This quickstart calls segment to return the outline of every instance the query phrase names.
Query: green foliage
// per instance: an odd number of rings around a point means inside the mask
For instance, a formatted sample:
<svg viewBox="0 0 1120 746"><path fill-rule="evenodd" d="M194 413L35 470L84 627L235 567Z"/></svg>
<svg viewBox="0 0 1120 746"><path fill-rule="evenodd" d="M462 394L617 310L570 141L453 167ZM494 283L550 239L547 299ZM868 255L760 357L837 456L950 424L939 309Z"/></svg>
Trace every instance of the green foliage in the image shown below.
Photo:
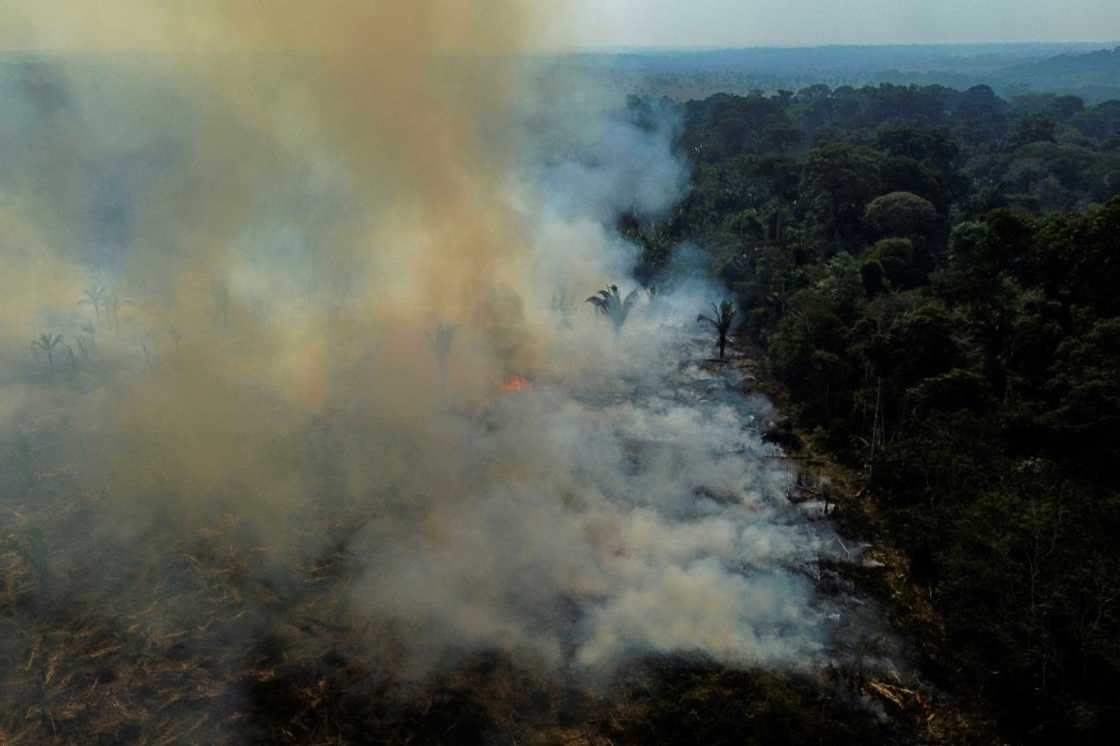
<svg viewBox="0 0 1120 746"><path fill-rule="evenodd" d="M989 409L992 402L988 382L981 374L971 370L955 368L945 373L927 378L906 390L907 405L916 413L923 413L936 410L946 412L969 411L982 413Z"/></svg>
<svg viewBox="0 0 1120 746"><path fill-rule="evenodd" d="M711 265L733 288L746 331L768 350L770 368L788 387L797 428L864 475L881 513L885 540L906 550L911 572L945 624L944 644L926 662L940 684L968 696L978 695L995 709L1006 741L1020 743L1105 743L1120 727L1120 585L1120 554L1114 540L1120 526L1120 268L1120 151L1111 140L1120 132L1120 101L1088 107L1074 97L1027 96L1008 103L983 85L959 93L942 87L811 87L791 97L721 97L688 103L681 144L700 161L687 199L651 234L696 238L711 249ZM788 125L802 130L800 143L780 132Z"/></svg>
<svg viewBox="0 0 1120 746"><path fill-rule="evenodd" d="M811 152L806 163L802 192L808 200L817 222L826 236L849 240L858 237L861 231L863 211L880 190L881 184L878 173L883 157L871 149L840 143L830 143Z"/></svg>
<svg viewBox="0 0 1120 746"><path fill-rule="evenodd" d="M887 238L876 242L866 253L866 261L879 265L882 275L890 287L907 289L915 287L923 283L925 276L916 265L914 244L909 238Z"/></svg>
<svg viewBox="0 0 1120 746"><path fill-rule="evenodd" d="M939 589L947 608L951 636L960 643L959 652L1008 722L1025 720L1034 724L1029 740L1052 742L1060 735L1078 742L1091 742L1095 734L1115 727L1120 711L1113 696L1120 651L1113 631L1120 622L1116 601L1120 596L1120 563L1111 547L1120 516L1120 502L1114 497L1101 499L1083 491L1058 474L1053 462L1030 459L1007 465L993 485L943 519L947 542L941 551L944 577Z"/></svg>
<svg viewBox="0 0 1120 746"><path fill-rule="evenodd" d="M884 128L876 135L876 148L896 157L906 157L919 162L928 161L936 168L944 172L949 171L960 153L960 148L945 130L928 130L905 127L899 128Z"/></svg>
<svg viewBox="0 0 1120 746"><path fill-rule="evenodd" d="M868 205L864 219L870 228L879 235L901 237L918 236L922 237L929 236L937 227L939 219L936 209L930 201L911 193L899 191L886 194L876 198Z"/></svg>
<svg viewBox="0 0 1120 746"><path fill-rule="evenodd" d="M1068 338L1058 344L1052 369L1053 376L1048 385L1049 391L1055 398L1055 408L1042 416L1058 431L1083 436L1090 435L1090 440L1114 440L1120 432L1120 379L1116 375L1120 368L1120 319L1114 318L1095 322L1083 333Z"/></svg>
<svg viewBox="0 0 1120 746"><path fill-rule="evenodd" d="M639 297L638 289L632 290L624 299L621 295L618 287L612 284L595 295L588 298L586 302L592 304L598 313L610 320L616 333L620 332Z"/></svg>
<svg viewBox="0 0 1120 746"><path fill-rule="evenodd" d="M1055 142L1055 122L1043 116L1037 115L1029 115L1018 123L1012 136L1012 143L1017 146L1038 142Z"/></svg>

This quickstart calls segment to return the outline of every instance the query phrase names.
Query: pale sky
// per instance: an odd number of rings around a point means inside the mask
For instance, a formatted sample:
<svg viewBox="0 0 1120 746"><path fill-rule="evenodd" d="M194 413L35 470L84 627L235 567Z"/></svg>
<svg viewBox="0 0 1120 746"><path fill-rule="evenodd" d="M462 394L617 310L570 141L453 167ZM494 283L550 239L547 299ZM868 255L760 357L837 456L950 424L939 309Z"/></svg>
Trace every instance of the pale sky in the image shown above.
<svg viewBox="0 0 1120 746"><path fill-rule="evenodd" d="M538 33L516 38L528 48L708 47L1059 41L1120 41L1120 0L504 0L425 0L425 7L453 20L477 16L481 25L448 22L453 48L464 28L484 31L489 23L500 29L504 7L526 5ZM256 24L240 24L232 34L223 24L231 17L252 18L256 8L266 15L271 3L307 20L308 48L332 48L336 40L314 32L321 27L330 31L341 17L405 19L395 8L406 7L419 0L286 0L159 0L0 0L0 49L42 49L136 51L208 48L202 41L217 39L216 44L247 44L255 38ZM284 50L301 41L302 31L280 40ZM315 24L316 13L330 14L333 8L335 24ZM489 34L468 38L467 47L481 41L484 49ZM260 35L275 31L281 25L264 23ZM412 14L424 19L426 11ZM350 39L362 40L361 32Z"/></svg>
<svg viewBox="0 0 1120 746"><path fill-rule="evenodd" d="M1120 39L1120 0L570 0L575 45L591 47L675 46L680 47L858 44L1059 41L1107 41Z"/></svg>

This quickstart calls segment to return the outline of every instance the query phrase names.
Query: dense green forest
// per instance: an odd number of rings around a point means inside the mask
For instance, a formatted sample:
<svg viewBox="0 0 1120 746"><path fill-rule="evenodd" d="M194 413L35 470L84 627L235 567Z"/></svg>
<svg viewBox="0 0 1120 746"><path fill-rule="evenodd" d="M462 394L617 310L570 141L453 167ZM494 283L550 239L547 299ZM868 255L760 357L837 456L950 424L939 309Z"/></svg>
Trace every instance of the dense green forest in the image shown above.
<svg viewBox="0 0 1120 746"><path fill-rule="evenodd" d="M983 85L961 92L939 87L813 87L745 98L722 94L683 105L678 148L693 164L692 189L671 214L653 222L627 216L621 227L643 247L642 280L653 282L676 263L682 241L693 240L734 293L745 318L740 334L768 352L769 370L788 388L793 426L779 437L792 448L805 444L855 471L865 488L858 502L873 505L864 533L905 551L911 576L942 620L937 629L909 629L921 639L925 673L949 692L983 703L1010 742L1107 743L1120 725L1120 556L1115 543L1120 527L1120 293L1120 100L1089 106L1073 96L1033 95L1004 101ZM638 118L655 115L665 102L632 99L629 107Z"/></svg>

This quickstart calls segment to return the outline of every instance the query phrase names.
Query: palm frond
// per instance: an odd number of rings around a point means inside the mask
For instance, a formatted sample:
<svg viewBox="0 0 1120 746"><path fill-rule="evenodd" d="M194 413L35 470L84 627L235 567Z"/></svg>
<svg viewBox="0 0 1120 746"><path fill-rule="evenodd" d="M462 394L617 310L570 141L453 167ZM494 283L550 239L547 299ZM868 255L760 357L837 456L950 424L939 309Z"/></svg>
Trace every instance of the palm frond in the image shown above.
<svg viewBox="0 0 1120 746"><path fill-rule="evenodd" d="M624 299L621 295L617 285L612 284L586 300L587 303L591 303L597 311L611 320L615 328L616 332L621 330L630 312L639 298L639 290L631 291Z"/></svg>
<svg viewBox="0 0 1120 746"><path fill-rule="evenodd" d="M729 300L724 300L718 304L712 303L713 316L709 316L702 313L697 316L697 323L706 323L712 326L717 336L717 344L721 361L724 357L724 353L729 333L732 329L737 311L733 302Z"/></svg>

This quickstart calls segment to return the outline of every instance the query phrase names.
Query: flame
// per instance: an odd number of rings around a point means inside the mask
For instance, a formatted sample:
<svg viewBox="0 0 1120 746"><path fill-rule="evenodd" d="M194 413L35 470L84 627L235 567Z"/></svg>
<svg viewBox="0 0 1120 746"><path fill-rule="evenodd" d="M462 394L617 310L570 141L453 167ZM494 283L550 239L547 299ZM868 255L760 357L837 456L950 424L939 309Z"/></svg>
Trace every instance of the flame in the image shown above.
<svg viewBox="0 0 1120 746"><path fill-rule="evenodd" d="M517 375L514 375L502 385L503 392L509 393L527 390L530 388L530 383L525 379Z"/></svg>

